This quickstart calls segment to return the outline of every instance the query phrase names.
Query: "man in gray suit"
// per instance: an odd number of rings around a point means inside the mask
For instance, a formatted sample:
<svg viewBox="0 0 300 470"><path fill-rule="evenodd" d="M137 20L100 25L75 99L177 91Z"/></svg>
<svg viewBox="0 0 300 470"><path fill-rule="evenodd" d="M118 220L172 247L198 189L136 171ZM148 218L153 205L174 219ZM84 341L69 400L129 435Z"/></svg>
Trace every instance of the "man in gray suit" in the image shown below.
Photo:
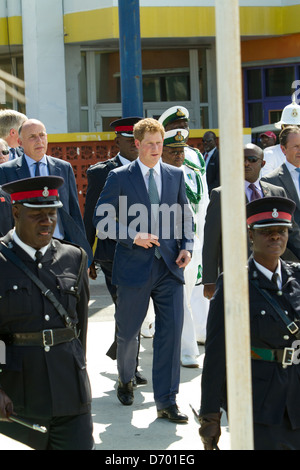
<svg viewBox="0 0 300 470"><path fill-rule="evenodd" d="M215 291L216 280L218 276L222 271L222 244L221 221L221 187L214 189L211 194L210 201L207 210L204 232L203 257L203 274L204 296L211 299ZM265 182L259 179L259 174L265 163L263 156L263 150L254 144L246 144L244 148L245 170L245 203L261 197L279 196L287 198L287 194L283 188L276 186L274 181ZM289 242L289 248L295 256L300 256L300 232L299 228L295 223L291 232ZM287 255L286 259L291 259L292 255ZM248 242L248 250L250 256L250 245Z"/></svg>
<svg viewBox="0 0 300 470"><path fill-rule="evenodd" d="M296 207L294 215L295 221L298 226L300 226L300 189L299 185L300 169L300 130L298 126L288 126L281 131L279 138L281 148L287 160L280 166L269 174L264 176L262 180L267 182L284 188L288 198L292 199L296 203Z"/></svg>
<svg viewBox="0 0 300 470"><path fill-rule="evenodd" d="M54 234L55 238L62 239L76 244L84 248L88 255L90 264L93 259L93 254L90 246L86 238L85 230L79 206L76 183L74 173L71 164L60 159L52 157L46 154L48 143L47 135L45 127L43 123L35 119L27 119L23 124L19 130L19 144L24 150L24 154L20 157L0 165L0 185L14 181L37 176L59 176L64 179L64 183L59 190L60 199L63 204L62 208L58 209L58 222Z"/></svg>

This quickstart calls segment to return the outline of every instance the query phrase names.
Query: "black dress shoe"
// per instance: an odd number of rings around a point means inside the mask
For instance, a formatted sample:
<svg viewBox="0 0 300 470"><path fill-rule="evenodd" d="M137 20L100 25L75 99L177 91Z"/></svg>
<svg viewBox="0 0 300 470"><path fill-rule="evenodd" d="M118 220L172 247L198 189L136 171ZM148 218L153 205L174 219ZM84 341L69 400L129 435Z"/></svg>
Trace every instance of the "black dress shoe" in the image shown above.
<svg viewBox="0 0 300 470"><path fill-rule="evenodd" d="M143 376L142 375L139 371L136 371L135 374L133 381L133 386L136 387L138 385L146 385L148 383L147 379Z"/></svg>
<svg viewBox="0 0 300 470"><path fill-rule="evenodd" d="M162 409L157 411L157 417L160 418L169 419L169 421L180 423L184 423L188 422L188 416L180 412L177 405L175 404L168 407L169 408Z"/></svg>
<svg viewBox="0 0 300 470"><path fill-rule="evenodd" d="M118 382L117 392L117 396L121 403L126 406L132 405L132 404L134 400L133 386L133 382L131 381L125 384L119 379Z"/></svg>

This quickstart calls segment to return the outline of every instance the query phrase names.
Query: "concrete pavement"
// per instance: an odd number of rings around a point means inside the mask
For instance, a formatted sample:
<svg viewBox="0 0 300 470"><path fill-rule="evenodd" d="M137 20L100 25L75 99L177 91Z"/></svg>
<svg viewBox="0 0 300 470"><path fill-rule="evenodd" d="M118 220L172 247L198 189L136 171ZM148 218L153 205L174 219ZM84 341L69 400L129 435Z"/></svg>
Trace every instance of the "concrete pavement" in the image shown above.
<svg viewBox="0 0 300 470"><path fill-rule="evenodd" d="M116 363L106 356L106 352L111 344L114 336L114 307L105 285L104 278L100 271L97 281L90 281L91 297L89 311L88 347L87 353L88 369L92 387L93 399L92 410L94 426L94 437L97 450L107 451L107 455L121 451L147 450L152 451L180 451L184 453L203 449L198 432L199 426L194 418L190 404L198 411L200 400L200 384L204 351L203 347L199 345L200 363L199 369L190 369L181 367L181 383L177 402L181 411L189 416L189 423L181 425L157 418L155 404L153 399L151 370L152 366L152 339L142 338L140 356L140 370L148 380L148 384L135 388L135 397L133 406L123 406L116 397L116 382L118 377ZM24 450L28 448L0 434L0 450ZM219 444L221 451L230 449L229 434L226 419L222 419L222 434Z"/></svg>

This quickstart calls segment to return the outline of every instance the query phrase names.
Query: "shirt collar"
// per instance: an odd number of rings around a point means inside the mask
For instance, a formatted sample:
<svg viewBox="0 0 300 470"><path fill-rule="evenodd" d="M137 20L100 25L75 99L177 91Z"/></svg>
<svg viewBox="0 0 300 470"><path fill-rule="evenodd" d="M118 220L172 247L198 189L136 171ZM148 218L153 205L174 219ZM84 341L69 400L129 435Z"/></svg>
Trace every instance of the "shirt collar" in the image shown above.
<svg viewBox="0 0 300 470"><path fill-rule="evenodd" d="M253 183L248 182L250 181L245 180L245 189L249 189L248 188L250 184L254 184L256 188L260 191L261 191L260 182L259 184L260 179L258 179Z"/></svg>
<svg viewBox="0 0 300 470"><path fill-rule="evenodd" d="M26 244L20 239L16 233L15 228L12 235L12 236L15 243L19 246L34 260L35 260L35 255L37 250L30 246ZM38 251L42 252L43 256L45 254L50 244L49 244L38 250Z"/></svg>
<svg viewBox="0 0 300 470"><path fill-rule="evenodd" d="M298 168L286 160L285 163L285 164L289 171L290 172L297 169Z"/></svg>
<svg viewBox="0 0 300 470"><path fill-rule="evenodd" d="M123 166L127 165L131 163L132 162L124 157L123 157L119 152L118 157L121 162Z"/></svg>
<svg viewBox="0 0 300 470"><path fill-rule="evenodd" d="M28 165L31 166L33 165L38 162L27 155L25 153L25 157ZM45 154L42 159L38 161L42 164L47 165L47 159Z"/></svg>
<svg viewBox="0 0 300 470"><path fill-rule="evenodd" d="M258 270L263 274L271 281L274 273L263 266L257 262L256 262L254 258L253 260ZM281 263L279 258L277 267L275 271L279 276L280 284L282 283L281 267Z"/></svg>
<svg viewBox="0 0 300 470"><path fill-rule="evenodd" d="M145 177L148 173L150 169L150 168L142 163L139 158L137 160L143 175ZM159 175L160 175L161 172L160 159L155 166L153 168L156 174Z"/></svg>

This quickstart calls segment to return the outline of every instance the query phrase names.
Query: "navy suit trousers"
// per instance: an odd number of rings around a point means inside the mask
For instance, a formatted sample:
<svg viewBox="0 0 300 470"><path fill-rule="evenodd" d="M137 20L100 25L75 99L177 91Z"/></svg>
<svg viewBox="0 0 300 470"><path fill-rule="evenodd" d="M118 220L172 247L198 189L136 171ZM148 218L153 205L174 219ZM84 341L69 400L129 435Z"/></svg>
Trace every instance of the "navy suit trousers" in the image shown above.
<svg viewBox="0 0 300 470"><path fill-rule="evenodd" d="M155 258L150 276L146 284L141 287L118 286L118 296L116 312L117 334L117 358L119 377L123 383L127 383L134 377L138 347L138 336L147 312L150 298L152 297L155 310L155 333L153 345L153 382L154 398L158 409L162 409L176 403L176 396L178 392L180 379L180 361L181 335L183 323L183 284L173 276L162 259Z"/></svg>

